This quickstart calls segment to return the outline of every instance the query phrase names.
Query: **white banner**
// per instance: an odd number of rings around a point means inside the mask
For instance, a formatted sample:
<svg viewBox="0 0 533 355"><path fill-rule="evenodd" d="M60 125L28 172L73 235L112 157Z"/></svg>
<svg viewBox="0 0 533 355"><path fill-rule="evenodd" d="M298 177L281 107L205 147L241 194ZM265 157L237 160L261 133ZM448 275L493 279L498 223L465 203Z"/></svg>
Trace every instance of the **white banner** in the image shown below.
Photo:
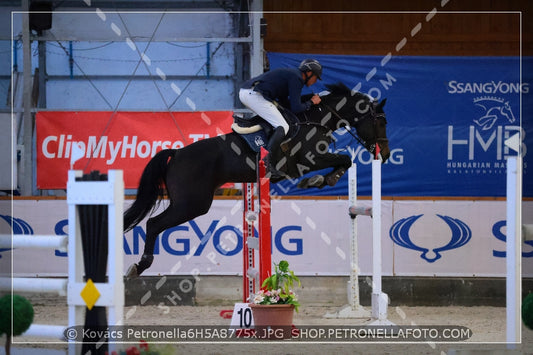
<svg viewBox="0 0 533 355"><path fill-rule="evenodd" d="M505 276L505 201L396 201L384 200L382 204L382 246L384 275L413 276ZM272 201L272 237L273 263L286 259L298 275L348 275L350 270L350 223L347 200L276 200ZM216 200L208 214L192 221L165 231L158 238L155 251L155 260L151 268L146 271L145 275L169 274L242 275L242 200ZM68 234L67 207L65 200L15 200L11 211L11 201L0 201L0 233L41 234ZM66 253L55 250L18 249L13 251L13 272L18 276L67 275ZM358 230L359 265L363 275L371 275L372 240L371 217L358 216ZM138 262L144 246L145 222L124 235L125 271L131 263ZM533 277L533 240L522 244L522 269L524 277ZM0 249L0 270L4 273L10 269L11 262L9 249ZM523 223L533 223L533 201L523 202ZM364 200L360 204L370 206L372 201Z"/></svg>

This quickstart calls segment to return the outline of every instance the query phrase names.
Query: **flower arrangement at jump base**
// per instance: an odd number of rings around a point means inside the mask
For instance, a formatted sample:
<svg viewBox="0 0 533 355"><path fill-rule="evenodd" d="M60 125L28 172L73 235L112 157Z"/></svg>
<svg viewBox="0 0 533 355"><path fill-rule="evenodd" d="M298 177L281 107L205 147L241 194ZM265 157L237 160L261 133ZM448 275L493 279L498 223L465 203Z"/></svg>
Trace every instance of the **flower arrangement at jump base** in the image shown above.
<svg viewBox="0 0 533 355"><path fill-rule="evenodd" d="M297 312L300 305L296 295L291 288L292 288L296 282L298 286L302 286L297 276L295 276L293 271L289 269L289 263L283 259L279 264L274 264L274 273L269 277L265 279L261 286L262 288L259 292L255 294L253 301L254 304L264 305L285 304L293 305L296 312Z"/></svg>
<svg viewBox="0 0 533 355"><path fill-rule="evenodd" d="M286 339L291 337L292 327L292 323L294 311L298 311L300 304L292 288L295 285L301 286L300 280L295 276L293 271L289 269L289 265L287 261L283 260L278 264L274 264L274 273L263 281L261 290L257 292L250 305L252 312L256 334L257 338L276 339Z"/></svg>

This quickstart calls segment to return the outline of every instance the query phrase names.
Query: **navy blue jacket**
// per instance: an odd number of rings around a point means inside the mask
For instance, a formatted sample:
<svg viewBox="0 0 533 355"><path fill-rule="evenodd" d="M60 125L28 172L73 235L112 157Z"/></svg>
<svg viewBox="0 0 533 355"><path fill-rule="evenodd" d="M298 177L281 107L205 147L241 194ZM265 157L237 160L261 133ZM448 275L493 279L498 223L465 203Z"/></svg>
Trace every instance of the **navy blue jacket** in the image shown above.
<svg viewBox="0 0 533 355"><path fill-rule="evenodd" d="M310 100L304 103L301 102L301 92L304 85L304 81L301 76L301 72L295 68L278 68L264 73L248 80L242 84L241 88L248 89L253 87L255 91L260 92L264 98L277 101L282 105L286 106L288 101L290 110L294 113L302 112L310 108L312 104Z"/></svg>

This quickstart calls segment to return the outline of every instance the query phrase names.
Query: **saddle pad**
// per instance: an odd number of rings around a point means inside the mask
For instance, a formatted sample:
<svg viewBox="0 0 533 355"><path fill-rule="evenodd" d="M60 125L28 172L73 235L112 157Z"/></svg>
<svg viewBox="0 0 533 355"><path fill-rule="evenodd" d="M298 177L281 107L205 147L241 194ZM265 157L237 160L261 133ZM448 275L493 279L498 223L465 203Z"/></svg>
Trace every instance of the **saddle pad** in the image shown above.
<svg viewBox="0 0 533 355"><path fill-rule="evenodd" d="M261 147L265 147L266 149L266 145L268 141L268 139L264 130L263 129L256 132L245 134L239 134L248 144L254 152L260 153Z"/></svg>

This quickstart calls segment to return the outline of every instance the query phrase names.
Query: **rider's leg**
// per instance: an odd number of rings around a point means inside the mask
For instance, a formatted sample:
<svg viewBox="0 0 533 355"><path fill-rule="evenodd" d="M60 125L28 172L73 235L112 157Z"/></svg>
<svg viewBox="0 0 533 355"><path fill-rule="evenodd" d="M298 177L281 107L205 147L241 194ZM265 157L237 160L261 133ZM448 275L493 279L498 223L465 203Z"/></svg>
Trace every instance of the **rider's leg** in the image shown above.
<svg viewBox="0 0 533 355"><path fill-rule="evenodd" d="M275 169L275 165L281 158L281 149L280 145L288 132L289 128L288 124L276 106L271 102L265 99L261 94L250 89L241 89L239 93L239 97L242 103L261 117L274 127L274 132L269 140L267 144L267 149L270 153L268 159L270 172L274 174L282 174Z"/></svg>
<svg viewBox="0 0 533 355"><path fill-rule="evenodd" d="M281 126L284 128L285 134L287 134L289 130L289 126L285 119L276 106L270 101L264 98L260 93L256 92L251 89L241 89L239 92L239 98L242 103L247 107L258 115L270 124L274 128Z"/></svg>
<svg viewBox="0 0 533 355"><path fill-rule="evenodd" d="M273 134L271 136L267 145L267 149L269 152L269 156L267 159L269 165L268 168L271 173L281 175L281 171L280 173L277 168L276 170L276 165L282 157L281 150L281 144L286 136L286 132L282 126L277 126L274 130Z"/></svg>

